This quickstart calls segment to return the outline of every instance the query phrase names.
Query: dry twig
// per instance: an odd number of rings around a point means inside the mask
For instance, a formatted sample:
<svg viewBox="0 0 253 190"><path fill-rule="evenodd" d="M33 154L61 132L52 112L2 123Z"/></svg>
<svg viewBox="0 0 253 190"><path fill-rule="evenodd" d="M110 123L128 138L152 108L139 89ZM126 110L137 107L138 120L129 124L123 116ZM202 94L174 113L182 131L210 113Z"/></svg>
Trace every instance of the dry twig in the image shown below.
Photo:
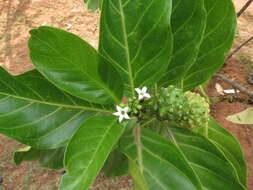
<svg viewBox="0 0 253 190"><path fill-rule="evenodd" d="M248 8L253 1L253 0L248 0L245 4L237 14L237 17L240 17L244 11Z"/></svg>
<svg viewBox="0 0 253 190"><path fill-rule="evenodd" d="M235 54L243 47L247 45L249 42L253 40L253 36L252 35L249 39L244 42L233 51L230 53L226 59L227 62L234 54Z"/></svg>
<svg viewBox="0 0 253 190"><path fill-rule="evenodd" d="M251 97L253 97L253 91L249 90L246 88L242 86L238 83L228 78L221 74L217 73L213 76L217 77L221 78L221 79L229 84L236 89L238 89L240 92L245 94Z"/></svg>

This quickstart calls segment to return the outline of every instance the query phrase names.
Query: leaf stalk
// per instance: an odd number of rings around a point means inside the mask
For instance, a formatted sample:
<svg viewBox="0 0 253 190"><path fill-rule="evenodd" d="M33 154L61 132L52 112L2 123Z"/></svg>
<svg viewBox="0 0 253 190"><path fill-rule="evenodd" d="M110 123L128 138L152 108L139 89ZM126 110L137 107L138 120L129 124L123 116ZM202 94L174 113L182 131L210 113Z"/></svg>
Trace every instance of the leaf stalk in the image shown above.
<svg viewBox="0 0 253 190"><path fill-rule="evenodd" d="M134 134L135 140L137 151L137 160L140 170L141 173L143 173L143 163L142 150L141 135L141 125L138 123L137 123L134 128Z"/></svg>

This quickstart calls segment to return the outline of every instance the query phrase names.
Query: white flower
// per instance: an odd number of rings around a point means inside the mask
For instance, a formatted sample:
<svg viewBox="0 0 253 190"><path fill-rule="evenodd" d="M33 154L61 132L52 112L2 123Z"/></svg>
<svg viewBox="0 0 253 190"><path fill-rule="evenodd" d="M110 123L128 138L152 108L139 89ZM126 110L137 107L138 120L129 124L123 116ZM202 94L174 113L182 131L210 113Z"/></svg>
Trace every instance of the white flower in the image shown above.
<svg viewBox="0 0 253 190"><path fill-rule="evenodd" d="M112 114L119 117L119 122L122 122L123 119L130 119L129 115L127 113L129 109L129 107L125 107L123 108L117 105L116 108L117 110L118 111Z"/></svg>
<svg viewBox="0 0 253 190"><path fill-rule="evenodd" d="M147 92L147 88L145 85L142 89L139 88L135 88L135 90L138 94L138 99L141 100L146 98L147 99L151 98L150 94L148 93Z"/></svg>

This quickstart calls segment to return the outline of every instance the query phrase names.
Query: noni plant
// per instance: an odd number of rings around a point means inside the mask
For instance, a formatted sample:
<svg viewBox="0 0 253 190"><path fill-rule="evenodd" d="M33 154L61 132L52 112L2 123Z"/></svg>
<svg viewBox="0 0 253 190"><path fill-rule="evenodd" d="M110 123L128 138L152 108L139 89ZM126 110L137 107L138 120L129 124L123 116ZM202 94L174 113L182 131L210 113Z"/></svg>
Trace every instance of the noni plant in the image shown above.
<svg viewBox="0 0 253 190"><path fill-rule="evenodd" d="M31 37L29 41L30 57L36 69L17 76L12 76L3 69L0 69L0 132L26 145L24 149L17 151L14 156L14 160L18 164L25 160L38 160L42 166L54 169L66 169L59 186L59 190L87 190L101 170L109 177L124 175L131 175L135 190L246 190L247 170L240 146L236 139L211 118L208 103L192 90L208 80L223 64L225 54L231 47L235 32L236 24L235 11L231 0L113 0L87 1L94 8L101 7L99 46L97 50L75 35L59 29L44 26L30 31Z"/></svg>

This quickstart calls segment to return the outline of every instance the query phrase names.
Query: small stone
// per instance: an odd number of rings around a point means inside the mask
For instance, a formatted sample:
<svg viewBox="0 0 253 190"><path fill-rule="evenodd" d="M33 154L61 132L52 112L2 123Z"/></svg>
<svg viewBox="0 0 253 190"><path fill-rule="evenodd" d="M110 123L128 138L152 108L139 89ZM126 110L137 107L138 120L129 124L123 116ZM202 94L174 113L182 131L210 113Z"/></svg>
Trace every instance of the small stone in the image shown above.
<svg viewBox="0 0 253 190"><path fill-rule="evenodd" d="M67 24L66 27L67 30L73 29L72 28L73 25L71 24Z"/></svg>

